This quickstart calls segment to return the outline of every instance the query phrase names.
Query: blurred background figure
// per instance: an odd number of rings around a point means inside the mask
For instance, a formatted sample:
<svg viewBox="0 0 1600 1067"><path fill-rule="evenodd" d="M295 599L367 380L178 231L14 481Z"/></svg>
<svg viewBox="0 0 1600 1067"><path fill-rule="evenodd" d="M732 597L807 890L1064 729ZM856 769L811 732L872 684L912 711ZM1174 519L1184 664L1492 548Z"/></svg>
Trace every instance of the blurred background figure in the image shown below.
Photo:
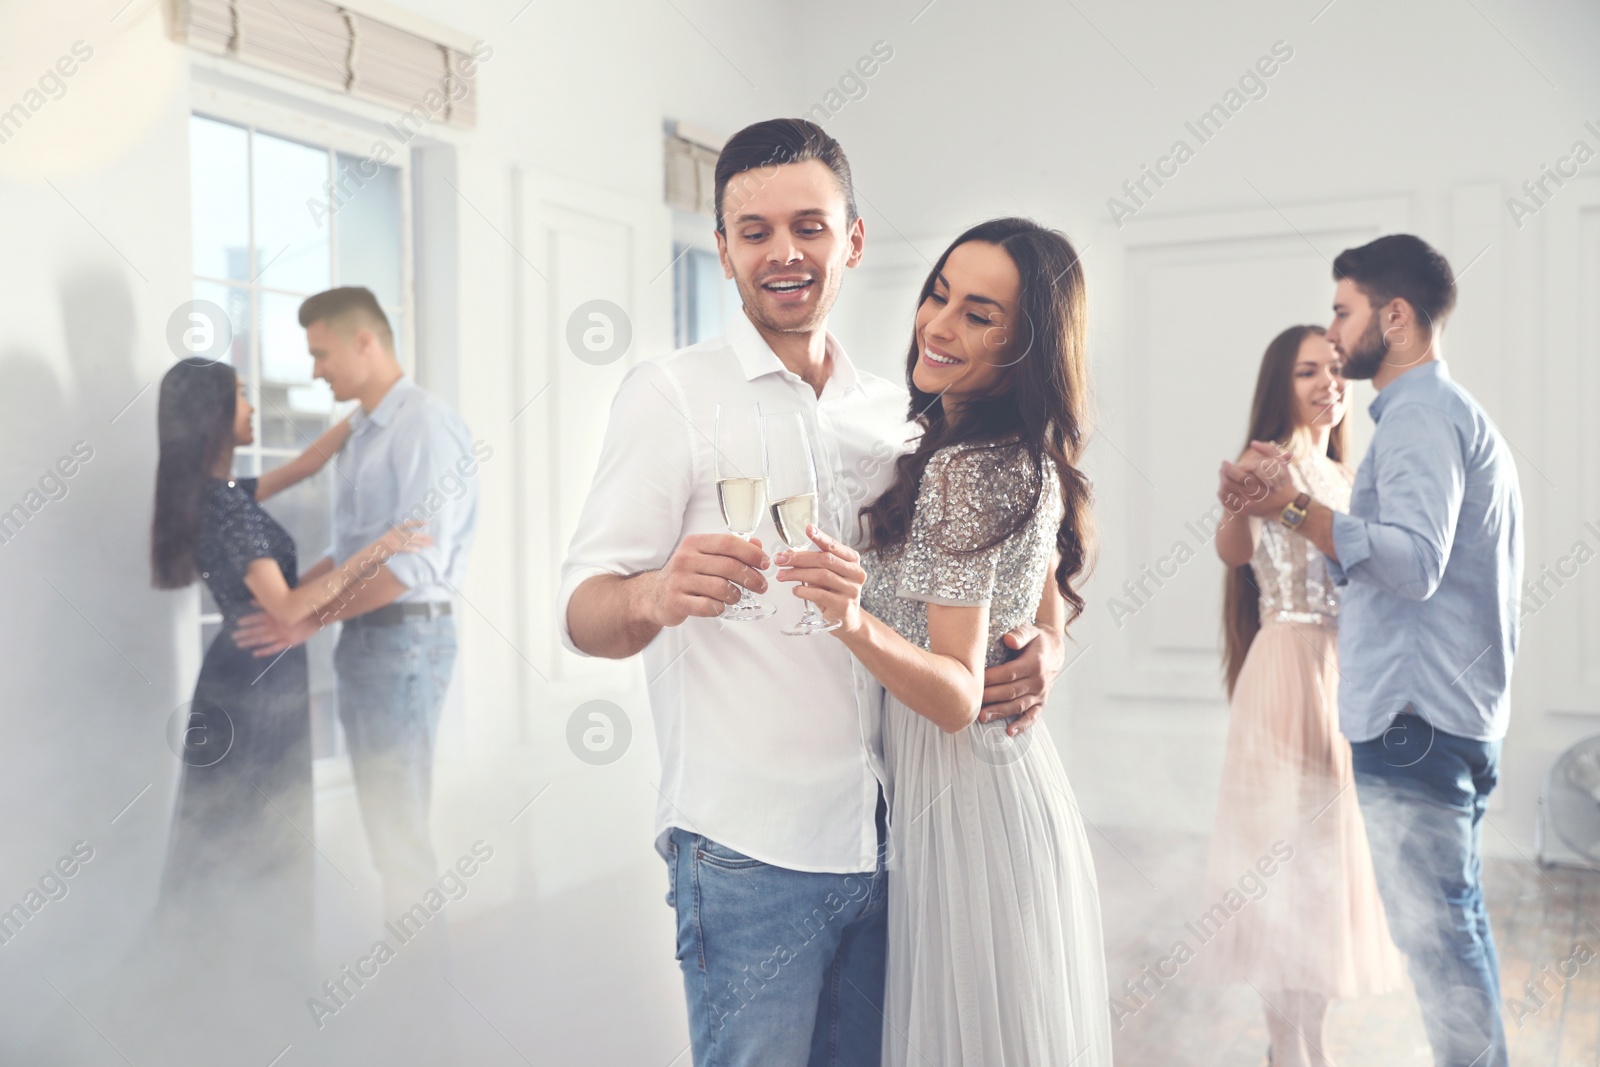
<svg viewBox="0 0 1600 1067"><path fill-rule="evenodd" d="M1225 672L1231 707L1215 829L1211 840L1207 900L1221 900L1245 879L1263 887L1258 899L1211 932L1207 962L1222 981L1246 981L1261 992L1274 1067L1322 1067L1330 1062L1323 1028L1332 999L1393 991L1401 984L1401 959L1389 936L1353 782L1349 743L1338 729L1338 592L1317 547L1276 518L1244 514L1245 501L1224 481L1218 495L1224 509L1214 545L1227 570L1224 604ZM1352 471L1346 466L1348 390L1321 326L1294 326L1271 341L1260 363L1243 460L1252 441L1276 441L1289 456L1284 462L1294 485L1341 510L1348 508Z"/></svg>
<svg viewBox="0 0 1600 1067"><path fill-rule="evenodd" d="M1249 515L1279 516L1320 551L1332 582L1344 588L1339 633L1341 731L1350 739L1356 792L1366 819L1377 881L1396 942L1405 953L1437 1067L1466 1063L1503 1067L1509 1055L1501 1016L1500 967L1482 879L1482 831L1490 795L1498 784L1501 746L1510 722L1509 684L1520 637L1523 554L1522 498L1516 467L1505 438L1468 391L1453 381L1443 360L1443 331L1458 298L1454 273L1444 256L1413 234L1393 234L1342 252L1333 262L1334 316L1327 335L1347 380L1371 380L1379 395L1368 408L1377 430L1354 479L1347 512L1318 485L1296 486L1288 454L1275 442L1254 439L1241 465L1223 463L1223 486Z"/></svg>
<svg viewBox="0 0 1600 1067"><path fill-rule="evenodd" d="M299 584L296 547L288 532L257 504L318 471L344 441L349 426L339 422L295 460L257 478L233 478L234 447L252 442L252 409L234 369L225 363L190 358L174 365L161 381L158 411L159 454L150 560L158 588L182 589L202 579L222 611L225 624L208 647L190 706L173 720L173 744L184 764L157 909L141 951L168 990L179 985L211 1009L194 1015L191 1040L210 1046L240 1026L260 1024L255 999L263 987L289 990L303 987L313 976L310 713L305 650L292 647L268 663L235 646L232 631L257 599L288 624L312 613L332 596ZM254 961L248 973L236 966L241 957Z"/></svg>
<svg viewBox="0 0 1600 1067"><path fill-rule="evenodd" d="M435 743L458 652L453 603L463 582L477 520L477 451L455 410L408 378L396 357L393 329L375 292L363 286L341 286L309 296L297 309L315 382L324 383L336 403L354 402L348 439L334 463L331 549L313 571L327 570L335 559L359 560L359 568L313 620L287 620L269 610L245 618L235 637L262 661L306 641L330 622L342 623L333 656L338 714L372 861L382 881L384 929L405 929L417 943L407 954L412 971L402 990L421 1011L392 1028L401 1054L418 1062L449 1061L455 1054L443 976L449 968L448 924L431 824Z"/></svg>

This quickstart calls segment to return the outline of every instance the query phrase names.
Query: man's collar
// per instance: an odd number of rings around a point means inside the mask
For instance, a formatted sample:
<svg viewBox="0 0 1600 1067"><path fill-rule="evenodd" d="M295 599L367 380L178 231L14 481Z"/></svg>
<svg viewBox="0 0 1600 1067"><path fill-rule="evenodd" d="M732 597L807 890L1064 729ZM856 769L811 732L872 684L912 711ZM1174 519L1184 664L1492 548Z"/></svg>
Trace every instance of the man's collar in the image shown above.
<svg viewBox="0 0 1600 1067"><path fill-rule="evenodd" d="M786 372L787 368L773 351L770 345L741 308L734 313L727 334L728 343L733 350L747 381L751 381L766 374ZM860 376L841 344L831 333L826 335L827 352L832 356L832 368L829 381L824 388L835 387L842 392L853 388L859 384Z"/></svg>
<svg viewBox="0 0 1600 1067"><path fill-rule="evenodd" d="M1427 381L1449 381L1450 377L1444 360L1436 359L1407 370L1380 391L1369 406L1369 415L1376 422L1386 405L1398 391L1416 387Z"/></svg>
<svg viewBox="0 0 1600 1067"><path fill-rule="evenodd" d="M358 408L357 412L352 422L352 433L359 431L368 421L382 427L388 425L409 394L418 388L409 377L403 375L391 386L377 406L370 413Z"/></svg>

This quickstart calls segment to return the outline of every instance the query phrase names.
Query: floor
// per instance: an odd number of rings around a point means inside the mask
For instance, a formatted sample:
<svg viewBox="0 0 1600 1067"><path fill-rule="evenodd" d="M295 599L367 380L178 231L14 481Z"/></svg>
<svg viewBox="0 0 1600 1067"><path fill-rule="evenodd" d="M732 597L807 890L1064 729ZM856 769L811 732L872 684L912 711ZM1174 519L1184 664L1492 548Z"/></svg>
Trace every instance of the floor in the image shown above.
<svg viewBox="0 0 1600 1067"><path fill-rule="evenodd" d="M1501 962L1505 1020L1512 1063L1520 1067L1593 1067L1600 1064L1600 873L1541 868L1520 861L1488 861L1484 875ZM1205 840L1193 835L1165 835L1107 827L1091 833L1104 902L1109 976L1113 989L1168 954L1192 903L1194 872L1204 870ZM1182 968L1115 1032L1115 1062L1126 1067L1250 1067L1263 1063L1268 1042L1261 1000L1248 986L1211 988ZM1326 1036L1328 1053L1340 1067L1431 1067L1432 1063L1416 1002L1409 989L1398 995L1347 1000L1333 1005ZM1524 985L1542 981L1544 990L1535 1000Z"/></svg>
<svg viewBox="0 0 1600 1067"><path fill-rule="evenodd" d="M435 833L442 860L464 854L480 834L496 851L429 937L403 942L386 931L352 795L340 787L324 791L317 825L319 901L317 974L283 985L256 978L250 958L235 960L251 1027L217 1032L218 1055L203 1052L190 1032L197 1020L195 997L164 995L150 973L90 967L115 956L86 943L59 952L43 935L0 960L32 1000L16 1003L15 1026L0 1038L0 1062L270 1067L358 1063L489 1066L558 1063L602 1067L689 1067L687 1035L662 863L649 848L648 811L654 788L643 774L621 768L588 769L548 790L544 771L526 766L474 777L470 806L444 795L442 809L468 808L481 816L453 833L450 818ZM1512 1061L1520 1067L1600 1067L1600 873L1538 868L1525 862L1491 861L1484 872L1501 956ZM1112 990L1167 954L1186 917L1195 913L1207 842L1201 834L1125 829L1102 822L1089 830L1100 880ZM1128 1067L1258 1067L1268 1044L1262 1009L1250 988L1208 986L1197 969L1183 969L1114 1033L1116 1063ZM1329 1052L1340 1067L1429 1067L1431 1061L1414 998L1407 993L1337 1003L1327 1033ZM340 1004L323 994L322 979L337 980L382 937L398 945L397 955ZM617 819L615 806L641 816ZM338 1009L317 1012L313 998Z"/></svg>

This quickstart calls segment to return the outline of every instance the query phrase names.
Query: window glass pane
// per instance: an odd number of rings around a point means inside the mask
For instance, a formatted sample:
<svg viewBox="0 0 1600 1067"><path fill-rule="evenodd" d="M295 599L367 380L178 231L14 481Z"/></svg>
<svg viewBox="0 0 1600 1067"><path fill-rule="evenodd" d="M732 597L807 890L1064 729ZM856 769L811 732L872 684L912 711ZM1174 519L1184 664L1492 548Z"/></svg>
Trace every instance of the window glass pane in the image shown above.
<svg viewBox="0 0 1600 1067"><path fill-rule="evenodd" d="M195 281L193 292L195 300L204 300L223 308L228 317L232 332L232 340L229 349L218 358L231 363L243 378L248 381L253 378L253 369L250 365L249 352L250 329L249 296L248 290L202 281Z"/></svg>
<svg viewBox="0 0 1600 1067"><path fill-rule="evenodd" d="M723 328L723 309L722 270L718 256L706 250L696 249L689 254L687 261L693 272L692 303L693 338L690 343L697 343L720 334Z"/></svg>
<svg viewBox="0 0 1600 1067"><path fill-rule="evenodd" d="M259 477L262 467L260 455L251 447L237 448L234 455L233 472L234 477ZM249 398L252 404L258 403L251 389Z"/></svg>
<svg viewBox="0 0 1600 1067"><path fill-rule="evenodd" d="M244 281L248 279L249 209L248 200L249 188L248 133L245 128L194 115L190 123L192 239L194 270L199 275Z"/></svg>
<svg viewBox="0 0 1600 1067"><path fill-rule="evenodd" d="M381 305L388 306L401 303L402 254L400 169L339 152L336 164L339 175L338 187L340 202L334 213L335 244L337 251L337 285L362 285L372 290Z"/></svg>
<svg viewBox="0 0 1600 1067"><path fill-rule="evenodd" d="M305 330L298 323L298 309L304 298L263 291L259 296L261 325L261 364L263 380L292 384L311 383L312 359L307 348Z"/></svg>
<svg viewBox="0 0 1600 1067"><path fill-rule="evenodd" d="M683 260L689 253L688 247L676 242L673 246L673 296L674 346L680 348L689 346L689 316L688 311L689 287L689 272L683 265Z"/></svg>
<svg viewBox="0 0 1600 1067"><path fill-rule="evenodd" d="M257 132L254 143L254 207L257 272L259 285L310 294L330 287L330 216L326 213L329 152Z"/></svg>
<svg viewBox="0 0 1600 1067"><path fill-rule="evenodd" d="M332 395L325 382L311 380L312 360L306 348L305 332L298 322L297 314L301 297L262 292L259 297L261 310L262 379L257 400L260 420L260 446L268 448L302 449L319 435L329 424L334 408Z"/></svg>
<svg viewBox="0 0 1600 1067"><path fill-rule="evenodd" d="M405 334L405 324L399 309L385 308L385 313L389 321L393 338L393 349L397 360L408 373L414 373L414 365L408 354L408 339Z"/></svg>
<svg viewBox="0 0 1600 1067"><path fill-rule="evenodd" d="M300 570L307 569L319 559L329 546L331 536L332 492L332 470L326 465L320 472L272 497L262 505L294 538ZM264 468L270 469L283 465L289 457L267 456L263 463Z"/></svg>
<svg viewBox="0 0 1600 1067"><path fill-rule="evenodd" d="M258 400L260 428L259 441L262 448L303 450L325 431L330 424L330 412L309 411L297 406L290 394L300 388L266 381L260 387Z"/></svg>
<svg viewBox="0 0 1600 1067"><path fill-rule="evenodd" d="M699 248L678 246L679 254L674 266L675 336L680 347L698 343L725 332L728 314L738 307L737 289L732 281L724 278L719 258L715 252Z"/></svg>

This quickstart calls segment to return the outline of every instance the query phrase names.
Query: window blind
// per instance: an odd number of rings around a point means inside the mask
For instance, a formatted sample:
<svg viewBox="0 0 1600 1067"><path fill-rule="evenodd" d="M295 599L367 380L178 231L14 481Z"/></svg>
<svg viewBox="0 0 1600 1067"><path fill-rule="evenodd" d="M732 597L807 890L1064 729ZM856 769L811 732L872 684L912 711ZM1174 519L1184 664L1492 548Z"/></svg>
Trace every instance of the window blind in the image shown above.
<svg viewBox="0 0 1600 1067"><path fill-rule="evenodd" d="M715 165L719 154L717 150L674 133L668 133L665 142L665 198L668 206L710 218L714 217L714 198Z"/></svg>
<svg viewBox="0 0 1600 1067"><path fill-rule="evenodd" d="M433 119L469 129L475 126L477 108L475 74L478 60L474 55L324 0L174 0L173 38L214 55L224 55L316 85L408 111L421 106Z"/></svg>

